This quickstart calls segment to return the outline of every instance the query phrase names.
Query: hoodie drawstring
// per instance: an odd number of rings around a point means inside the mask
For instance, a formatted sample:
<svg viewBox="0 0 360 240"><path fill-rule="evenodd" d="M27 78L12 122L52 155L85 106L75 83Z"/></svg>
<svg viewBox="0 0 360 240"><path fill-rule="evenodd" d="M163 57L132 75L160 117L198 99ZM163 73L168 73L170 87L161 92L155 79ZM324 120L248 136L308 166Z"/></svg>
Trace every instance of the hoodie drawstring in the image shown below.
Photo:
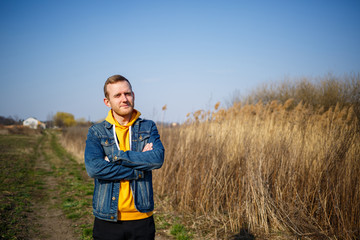
<svg viewBox="0 0 360 240"><path fill-rule="evenodd" d="M117 138L116 129L115 131L116 126L117 125L113 124L113 133L116 145L118 150L120 150L119 143ZM130 150L131 148L132 143L131 139L132 141L131 134L132 136L131 131L131 126L129 126L129 136Z"/></svg>
<svg viewBox="0 0 360 240"><path fill-rule="evenodd" d="M116 129L116 125L114 123L113 126L113 133L116 145L118 150L120 150L120 149L117 137L115 127Z"/></svg>

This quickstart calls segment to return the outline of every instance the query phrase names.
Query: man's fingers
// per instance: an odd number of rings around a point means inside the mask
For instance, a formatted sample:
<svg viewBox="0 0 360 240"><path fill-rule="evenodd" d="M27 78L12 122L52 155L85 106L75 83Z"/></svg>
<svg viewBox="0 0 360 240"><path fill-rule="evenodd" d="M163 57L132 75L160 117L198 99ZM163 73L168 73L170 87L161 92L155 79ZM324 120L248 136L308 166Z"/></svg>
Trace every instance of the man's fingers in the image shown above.
<svg viewBox="0 0 360 240"><path fill-rule="evenodd" d="M152 149L153 145L152 143L147 143L144 148L143 151L143 152L152 150L153 148Z"/></svg>

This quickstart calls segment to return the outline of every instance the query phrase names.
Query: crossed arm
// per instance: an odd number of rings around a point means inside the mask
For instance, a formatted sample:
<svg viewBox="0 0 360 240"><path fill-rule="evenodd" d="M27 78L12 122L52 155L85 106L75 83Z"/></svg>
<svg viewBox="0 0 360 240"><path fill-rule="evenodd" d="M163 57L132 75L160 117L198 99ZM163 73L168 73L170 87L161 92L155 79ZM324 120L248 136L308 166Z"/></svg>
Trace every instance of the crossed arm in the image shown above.
<svg viewBox="0 0 360 240"><path fill-rule="evenodd" d="M85 164L89 177L105 180L132 180L137 179L142 176L144 176L143 171L150 171L161 167L164 159L164 149L163 147L156 129L154 136L149 139L150 143L146 144L141 152L131 151L119 151L107 161L105 159L106 154L98 138L92 133L90 128L86 142L85 155Z"/></svg>

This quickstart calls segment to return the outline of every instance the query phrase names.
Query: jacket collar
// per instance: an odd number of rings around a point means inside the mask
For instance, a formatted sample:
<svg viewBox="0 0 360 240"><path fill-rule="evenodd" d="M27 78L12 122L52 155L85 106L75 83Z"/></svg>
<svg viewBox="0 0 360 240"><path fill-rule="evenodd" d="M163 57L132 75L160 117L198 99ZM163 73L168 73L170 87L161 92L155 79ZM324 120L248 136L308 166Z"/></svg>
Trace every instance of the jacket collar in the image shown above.
<svg viewBox="0 0 360 240"><path fill-rule="evenodd" d="M112 128L113 125L105 120L104 119L103 123L105 127L105 128L109 129ZM142 120L143 122L143 119L142 118L138 118L134 123L132 126L138 125Z"/></svg>

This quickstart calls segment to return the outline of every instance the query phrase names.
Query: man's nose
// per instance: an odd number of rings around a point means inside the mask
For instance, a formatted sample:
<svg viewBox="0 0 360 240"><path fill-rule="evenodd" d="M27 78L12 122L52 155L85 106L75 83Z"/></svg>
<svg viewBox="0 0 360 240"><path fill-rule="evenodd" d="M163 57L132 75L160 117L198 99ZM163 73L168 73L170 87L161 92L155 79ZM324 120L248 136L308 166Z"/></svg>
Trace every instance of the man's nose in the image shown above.
<svg viewBox="0 0 360 240"><path fill-rule="evenodd" d="M128 101L127 96L124 94L122 94L121 97L121 101L125 102Z"/></svg>

